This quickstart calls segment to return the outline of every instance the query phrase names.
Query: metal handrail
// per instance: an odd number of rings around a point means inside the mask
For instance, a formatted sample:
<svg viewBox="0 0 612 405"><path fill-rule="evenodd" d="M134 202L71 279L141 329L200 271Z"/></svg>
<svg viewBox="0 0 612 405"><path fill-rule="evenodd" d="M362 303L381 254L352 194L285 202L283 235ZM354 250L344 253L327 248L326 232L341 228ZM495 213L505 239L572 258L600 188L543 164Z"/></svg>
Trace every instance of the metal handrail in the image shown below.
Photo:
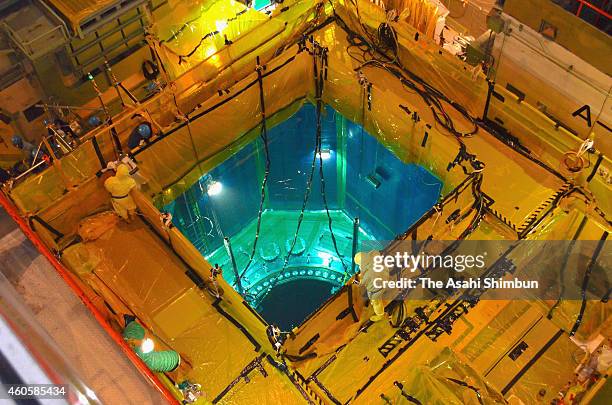
<svg viewBox="0 0 612 405"><path fill-rule="evenodd" d="M577 0L580 4L576 12L576 16L580 17L580 15L582 11L584 6L593 10L599 14L609 19L612 19L612 15L608 14L607 12L592 4L589 1L585 0Z"/></svg>

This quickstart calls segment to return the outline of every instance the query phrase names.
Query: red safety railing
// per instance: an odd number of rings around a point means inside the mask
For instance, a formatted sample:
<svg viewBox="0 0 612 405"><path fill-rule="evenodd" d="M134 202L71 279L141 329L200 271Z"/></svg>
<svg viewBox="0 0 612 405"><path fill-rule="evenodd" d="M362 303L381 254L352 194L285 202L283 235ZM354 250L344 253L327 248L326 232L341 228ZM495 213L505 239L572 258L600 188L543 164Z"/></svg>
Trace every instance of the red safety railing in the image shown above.
<svg viewBox="0 0 612 405"><path fill-rule="evenodd" d="M145 364L125 341L122 337L120 333L113 329L104 316L87 296L67 269L58 260L40 238L20 215L15 206L4 193L0 192L0 204L18 225L25 235L37 249L50 263L54 267L58 274L66 283L92 314L96 320L105 331L115 342L134 365L143 377L171 404L178 405L179 401L174 396L171 392Z"/></svg>
<svg viewBox="0 0 612 405"><path fill-rule="evenodd" d="M612 16L604 10L594 5L588 1L584 0L574 0L579 2L580 3L576 12L576 16L580 17L581 13L584 8L585 7L589 8L593 10L600 15L605 17L608 19L612 18Z"/></svg>

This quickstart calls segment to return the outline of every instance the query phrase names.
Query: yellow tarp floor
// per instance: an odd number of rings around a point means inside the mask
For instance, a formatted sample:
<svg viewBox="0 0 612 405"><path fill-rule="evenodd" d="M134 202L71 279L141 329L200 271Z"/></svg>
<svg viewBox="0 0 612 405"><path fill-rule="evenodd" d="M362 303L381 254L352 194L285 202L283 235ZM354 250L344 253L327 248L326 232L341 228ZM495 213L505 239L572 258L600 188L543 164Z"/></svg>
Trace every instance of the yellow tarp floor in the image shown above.
<svg viewBox="0 0 612 405"><path fill-rule="evenodd" d="M552 339L559 330L545 317L537 304L527 301L509 301L497 300L487 301L484 296L482 302L453 325L452 335L443 334L435 342L423 335L411 345L400 339L397 346L384 358L378 350L398 331L386 322L375 323L365 331L347 337L350 343L343 347L339 345L337 352L318 357L310 363L296 365L305 378L310 378L323 385L336 400L343 404L353 397L353 403L364 404L379 403L381 393L390 399L392 404L408 403L394 383L399 382L405 386L404 391L414 397L429 404L478 404L474 392L448 382L446 378L455 378L482 389L489 388L493 394L502 392L533 356ZM552 400L573 376L575 364L571 356L578 349L565 333L556 338L545 354L516 382L508 390L508 395L516 394L520 398L536 398L541 389L547 390L544 399ZM522 339L528 342L529 347L522 358L516 362L509 359L507 353ZM436 386L425 384L420 379L424 373L431 373L441 380ZM384 367L383 372L360 394L360 389ZM454 357L453 362L440 360L450 348ZM409 313L424 302L411 301ZM393 363L384 365L400 351L404 352ZM322 318L336 317L335 312ZM492 394L484 403L491 403ZM436 398L429 397L435 392Z"/></svg>
<svg viewBox="0 0 612 405"><path fill-rule="evenodd" d="M502 395L511 403L519 399L525 403L550 402L574 377L578 357L583 353L560 327L558 317L579 312L580 301L565 299L555 315L555 324L545 316L548 309L541 300L507 300L491 299L490 293L485 293L479 303L454 323L450 334L444 333L434 340L423 334L404 335L392 340L399 330L386 322L377 322L368 327L365 321L374 312L367 308L359 316L361 321L348 328L341 328L336 318L338 311L337 306L329 305L322 309L315 318L300 328L299 336L312 336L323 331L327 332L303 354L317 353L316 357L293 364L306 379L325 389L323 394L341 403L351 402L358 404L381 403L382 394L392 404L410 404L396 383L402 384L404 393L430 404L479 404L474 390L453 383L451 379L462 381L479 389L485 403L503 403ZM503 234L498 233L500 222L492 218L484 221L468 238L474 240L503 239ZM606 304L589 300L585 313L585 322L582 329L587 337L590 333L588 323L603 321L607 316ZM577 217L574 212L558 215L552 227L572 232L576 226L566 222ZM426 307L433 302L407 299L404 303L405 314L414 314L417 307ZM521 341L526 343L525 355L513 360L508 355ZM591 223L585 227L583 237L591 240L602 231ZM438 309L443 310L452 305L453 300L449 300ZM436 311L426 324L435 324ZM389 350L385 357L379 349L384 347ZM328 330L337 326L339 330L332 334ZM537 362L529 363L534 356L538 358ZM568 330L575 320L569 320ZM343 302L345 298L333 298Z"/></svg>
<svg viewBox="0 0 612 405"><path fill-rule="evenodd" d="M145 325L151 327L156 337L180 353L185 361L194 366L187 374L180 376L201 383L208 400L212 399L237 378L243 369L260 355L248 338L213 307L214 298L198 289L184 273L189 269L172 251L140 218L129 224L121 223L96 240L85 244L87 251L101 262L93 272ZM267 373L265 384L265 398L260 397L258 403L298 403L301 398L299 393L286 377L281 377L280 372L265 361L261 361ZM234 316L239 312L227 308L242 305L226 295L219 305ZM227 403L233 403L243 395L247 398L255 394L250 393L252 386L248 385L244 392L226 397ZM250 375L261 373L256 368Z"/></svg>

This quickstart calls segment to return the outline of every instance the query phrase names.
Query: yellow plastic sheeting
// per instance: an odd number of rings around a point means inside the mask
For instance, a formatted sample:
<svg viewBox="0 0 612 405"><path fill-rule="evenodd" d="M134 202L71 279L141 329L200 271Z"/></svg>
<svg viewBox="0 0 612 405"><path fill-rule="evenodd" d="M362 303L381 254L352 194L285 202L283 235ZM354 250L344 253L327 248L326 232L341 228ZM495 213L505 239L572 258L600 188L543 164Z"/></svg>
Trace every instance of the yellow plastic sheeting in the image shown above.
<svg viewBox="0 0 612 405"><path fill-rule="evenodd" d="M328 104L352 121L362 123L366 131L377 138L398 157L404 161L417 163L429 169L442 179L446 192L466 176L459 169L450 173L445 170L447 166L457 153L459 144L453 137L442 135L434 128L428 128L425 116L429 110L421 104L422 100L413 93L398 86L397 82L385 69L363 68L364 75L372 84L372 96L371 111L368 107L367 95L359 84L359 77L353 69L359 66L343 51L335 51L336 47L341 50L348 46L345 33L336 26L331 26L316 34L317 38L327 46L332 47L329 57L328 77L324 84L323 97ZM417 111L423 116L423 120L416 124L400 105L406 106L412 111ZM428 132L428 140L425 148L421 147L425 132Z"/></svg>
<svg viewBox="0 0 612 405"><path fill-rule="evenodd" d="M184 290L194 286L187 277L172 277L173 273L183 273L172 269L182 270L183 266L181 261L169 252L165 246L150 233L146 225L139 221L132 225L120 224L101 238L91 242L99 251L103 261L106 265L102 268L96 269L95 273L100 278L125 301L128 307L137 308L142 312L150 314L161 308L170 301L177 298ZM143 254L146 249L148 254Z"/></svg>
<svg viewBox="0 0 612 405"><path fill-rule="evenodd" d="M595 158L589 155L585 156L585 168L577 173L570 172L563 162L565 152L578 151L583 140L571 134L563 128L557 128L557 124L525 102L519 102L517 96L501 87L496 87L496 91L500 93L504 98L503 102L492 96L488 118L501 120L509 131L514 136L536 156L551 167L578 184L589 188L603 211L607 213L612 212L612 200L608 197L612 191L612 187L601 173L595 173L591 181L587 183L587 179L592 172L595 162ZM594 146L605 155L612 151L612 147L606 134L596 134ZM612 163L606 155L599 166L604 172L609 173L612 168Z"/></svg>
<svg viewBox="0 0 612 405"><path fill-rule="evenodd" d="M411 402L406 399L405 395L415 399L421 403L425 403L435 405L444 405L448 404L455 405L472 404L477 405L478 401L470 401L467 397L469 392L466 393L459 389L451 382L435 375L429 367L423 366L413 366L411 369L410 379L401 381L402 389L398 387L394 390L390 389L386 397L390 398L394 403L401 404L407 404Z"/></svg>
<svg viewBox="0 0 612 405"><path fill-rule="evenodd" d="M485 215L484 219L476 229L469 235L467 239L472 240L478 240L482 241L487 240L512 240L517 238L516 232L505 224L502 220L491 215Z"/></svg>
<svg viewBox="0 0 612 405"><path fill-rule="evenodd" d="M89 244L97 249L102 261L93 272L103 284L119 297L126 307L136 314L146 327L184 357L185 361L194 365L193 380L202 384L206 392L216 393L232 381L253 356L253 347L232 324L224 321L222 317L211 305L213 298L200 292L184 273L186 269L182 262L140 221L131 225L121 224L103 237ZM179 326L189 320L191 324ZM227 341L231 341L232 345L227 347ZM225 346L229 350L219 350Z"/></svg>
<svg viewBox="0 0 612 405"><path fill-rule="evenodd" d="M137 155L142 174L150 183L150 188L156 192L175 188L165 192L175 197L188 188L211 167L211 163L219 163L219 155L226 157L235 152L259 134L258 127L261 119L260 94L256 73L254 72L234 87L222 97L214 97L203 104L189 116L189 121L162 140ZM311 60L305 52L297 55L293 61L286 65L282 65L287 56L267 65L267 73L279 66L279 69L263 78L266 112L268 116L291 107L289 111L294 111L294 102L307 94L312 84L302 78L311 71ZM288 117L282 113L281 118ZM197 163L203 163L198 168Z"/></svg>
<svg viewBox="0 0 612 405"><path fill-rule="evenodd" d="M293 330L293 334L287 340L284 345L287 354L298 358L303 357L307 358L316 354L316 360L296 360L296 365L303 371L311 369L315 365L319 365L331 355L352 336L356 334L359 324L354 322L351 313L339 320L334 317L349 308L349 297L348 288L351 288L352 306L358 319L367 320L367 310L364 306L365 302L362 295L364 291L350 280L347 285L332 298L322 305L317 312L307 319L297 328ZM302 349L315 334L320 334L315 344L305 350ZM335 314L332 318L331 314Z"/></svg>
<svg viewBox="0 0 612 405"><path fill-rule="evenodd" d="M292 404L306 404L308 403L292 385L289 380L264 359L261 364L268 375L264 377L260 370L256 369L249 373L249 382L242 379L223 398L219 403L225 405L260 404L265 405Z"/></svg>
<svg viewBox="0 0 612 405"><path fill-rule="evenodd" d="M439 6L434 2L430 0L390 0L387 4L387 10L395 9L398 12L400 21L406 22L424 34L429 38L433 39L437 21L439 14Z"/></svg>
<svg viewBox="0 0 612 405"><path fill-rule="evenodd" d="M548 217L544 218L540 226L533 233L529 235L529 239L538 240L568 240L573 239L583 219L587 221L584 225L579 235L577 240L584 241L588 240L593 241L599 240L602 234L609 226L597 212L591 211L583 196L577 192L573 192L555 209L551 213Z"/></svg>
<svg viewBox="0 0 612 405"><path fill-rule="evenodd" d="M583 140L568 131L527 103L521 102L515 94L500 86L496 86L494 90L504 97L504 102L492 96L488 117L493 120L497 118L504 122L504 126L534 153L543 160L552 165L559 165L558 169L567 175L571 174L563 167L559 163L564 153L571 150L578 150ZM612 145L604 132L595 135L595 147L606 155L612 151ZM587 174L591 171L586 170Z"/></svg>
<svg viewBox="0 0 612 405"><path fill-rule="evenodd" d="M140 212L147 219L149 224L157 234L161 238L171 246L174 254L180 257L189 268L192 269L208 284L209 271L211 267L209 263L204 259L199 251L174 227L170 229L164 226L160 218L160 213L142 193L135 191L132 194Z"/></svg>
<svg viewBox="0 0 612 405"><path fill-rule="evenodd" d="M117 0L49 0L50 3L61 13L68 19L72 27L75 31L79 29L81 21L93 14L101 11L113 4Z"/></svg>
<svg viewBox="0 0 612 405"><path fill-rule="evenodd" d="M456 193L448 194L441 200L439 208L430 213L432 214L422 220L423 221L412 226L405 235L406 238L413 237L409 234L416 230L417 239L424 240L431 238L435 240L452 240L466 229L472 219L473 215L468 215L464 220L459 223L454 223L454 221L446 222L449 216L458 209L462 214L471 211L475 203L475 197L472 191L473 181L478 180L473 177L459 186Z"/></svg>
<svg viewBox="0 0 612 405"><path fill-rule="evenodd" d="M534 0L529 8L520 0L508 0L504 5L504 11L515 18L536 31L540 30L542 18L546 18L546 22L557 28L554 41L574 54L608 75L612 75L612 69L608 58L610 44L608 35L605 31L598 28L588 22L574 16L553 2L545 0ZM583 7L582 13L586 13Z"/></svg>
<svg viewBox="0 0 612 405"><path fill-rule="evenodd" d="M11 190L10 195L23 213L35 213L51 205L70 188L92 179L98 170L102 169L102 165L93 145L93 138L95 137L102 159L106 163L117 159L117 154L109 127L101 127L86 135L83 143L70 153L62 157L51 167L40 173L27 176L24 180L20 180ZM112 127L116 130L123 151L128 152L127 141L136 123L131 117L138 112L153 123L154 132L158 133L160 122L173 123L175 116L169 106L173 105L171 93L165 92L156 96L134 109L128 109L114 117L114 123Z"/></svg>
<svg viewBox="0 0 612 405"><path fill-rule="evenodd" d="M539 280L539 287L529 292L535 297L547 297L551 299L556 298L563 290L565 299L579 300L581 296L582 286L588 266L591 266L588 289L585 293L587 299L597 301L606 295L612 283L610 279L612 266L612 255L606 251L607 242L595 261L591 261L598 243L594 242L578 241L565 251L559 251L559 243L553 240L546 243L539 241L525 242L507 256L521 269L521 277L528 280ZM559 272L566 263L561 281ZM600 231L599 237L604 233Z"/></svg>
<svg viewBox="0 0 612 405"><path fill-rule="evenodd" d="M97 239L105 233L117 225L119 218L115 213L106 211L108 212L103 212L84 219L79 223L77 232L81 239L85 242L91 241Z"/></svg>
<svg viewBox="0 0 612 405"><path fill-rule="evenodd" d="M393 399L399 392L395 380L403 384L405 393L411 395L424 403L438 403L479 404L478 398L473 390L456 382L461 381L478 389L484 403L488 404L502 402L500 392L507 390L511 392L530 386L528 392L522 391L519 398L525 403L536 403L535 398L540 388L546 387L545 401L547 404L573 375L572 344L566 334L556 338L554 342L548 344L551 339L558 334L558 330L543 316L538 304L524 300L516 301L487 300L483 297L479 304L455 322L450 335L442 334L435 342L423 335L410 345L405 352L383 371L375 381L377 389L368 389L357 399L356 403L372 403L381 392ZM513 361L507 354L523 340L529 345L522 354ZM535 358L535 364L530 366L527 373L520 372ZM537 390L532 384L537 381ZM337 384L331 380L328 384Z"/></svg>
<svg viewBox="0 0 612 405"><path fill-rule="evenodd" d="M492 136L482 131L479 135L465 141L469 152L477 155L478 159L486 164L483 176L482 190L495 201L491 207L500 213L519 228L533 212L542 206L547 206L547 202L563 185L563 181L545 169L535 164L525 157L509 148L505 147L503 143Z"/></svg>
<svg viewBox="0 0 612 405"><path fill-rule="evenodd" d="M529 347L514 361L506 356L488 373L487 377L492 385L506 392L506 398L515 396L525 403L534 403L543 402L548 403L557 397L558 393L574 375L574 370L577 364L573 357L578 347L564 334L557 338L558 329L554 328L545 318L526 330L524 335L507 348L510 350L522 341Z"/></svg>
<svg viewBox="0 0 612 405"><path fill-rule="evenodd" d="M203 266L208 264L190 244L192 252L184 245L189 243L175 230L168 231L172 234L172 250L164 241L163 236L155 235L154 229L162 231L159 212L136 191L135 196L141 209L153 228L148 227L140 217L130 224L121 223L91 242L73 245L65 251L65 261L89 286L100 294L115 309L135 314L152 333L156 344L178 351L187 367L179 373L179 378L187 378L202 385L207 400L211 400L222 392L258 354L254 343L225 316L233 318L260 342L265 342L265 325L250 312L239 297L223 280L219 280L221 287L226 291L217 311L213 305L215 298L204 291L200 291L184 273L190 268L185 265L195 266L204 278ZM274 380L267 380L265 388L267 398L299 398L299 393L287 380L281 379L276 370L269 370ZM249 393L241 386L234 387L228 403L232 403L231 397L253 395L253 389L260 390L258 386L248 386ZM181 260L175 253L180 253L185 259Z"/></svg>
<svg viewBox="0 0 612 405"><path fill-rule="evenodd" d="M507 398L518 397L525 403L536 403L540 402L549 403L555 398L558 398L558 393L566 387L568 382L574 379L575 375L575 369L577 365L576 359L576 355L580 356L583 352L564 334L555 343L548 347L544 354L534 363L510 390L507 395Z"/></svg>
<svg viewBox="0 0 612 405"><path fill-rule="evenodd" d="M550 217L544 220L537 232L529 237L538 240L560 240L572 238L579 228L582 221L586 220L578 237L578 241L598 241L606 228L598 214L589 214L582 200L576 199L565 207L560 207L553 212ZM586 305L580 325L576 333L576 337L581 340L586 341L593 339L599 334L609 336L612 331L611 309L609 304L600 301L610 281L605 278L606 274L602 270L610 268L608 256L604 251L598 258L598 264L592 270L586 297ZM552 312L551 321L558 327L567 331L571 330L577 319L582 304L581 300L576 299L576 292L581 290L585 269L593 252L587 248L594 248L594 244L587 245L574 245L573 251L582 246L583 253L570 256L564 275L565 292L570 288L574 291L571 298L562 300ZM558 275L552 274L549 279L551 290L560 294L561 288L561 281ZM548 311L555 306L556 300L542 301ZM539 258L533 257L534 263Z"/></svg>
<svg viewBox="0 0 612 405"><path fill-rule="evenodd" d="M164 52L157 41L150 42L162 57L172 76L175 70L181 71L181 75L175 79L172 87L180 110L184 113L189 113L195 110L202 101L216 96L219 91L226 91L239 80L252 74L257 65L256 58L260 57L260 64L265 64L278 55L278 49L289 48L299 39L300 33L323 21L325 14L310 1L298 1L292 4L285 2L283 9L288 8L255 30L244 33L230 45L222 47L218 52L202 62L190 65L190 69L186 71L186 63L178 67L176 57L165 58Z"/></svg>
<svg viewBox="0 0 612 405"><path fill-rule="evenodd" d="M433 404L501 404L505 403L501 394L490 386L469 364L461 361L448 347L442 351L439 355L432 359L428 365L419 366L407 374L405 378L398 381L403 385L403 392L413 396L424 403ZM403 403L404 398L398 387L388 392L388 396L396 403ZM479 390L477 394L474 389Z"/></svg>
<svg viewBox="0 0 612 405"><path fill-rule="evenodd" d="M359 333L352 337L349 344L339 351L332 362L318 373L317 378L334 396L339 402L344 403L355 396L357 391L367 383L371 376L375 375L383 366L387 359L382 356L378 350L394 333L388 322L381 321L374 324L364 333ZM359 399L356 403L368 404L379 400L380 386L377 379L373 384L377 388L371 395L378 400L370 399ZM351 370L350 379L347 375L347 370ZM417 363L411 362L411 367L415 367Z"/></svg>
<svg viewBox="0 0 612 405"><path fill-rule="evenodd" d="M36 213L48 207L64 195L66 191L91 180L102 167L91 140L88 140L71 152L55 161L50 167L39 173L30 175L13 187L10 193L12 199L23 213ZM113 149L112 142L107 135L100 135L97 140L103 158L107 162L116 158Z"/></svg>
<svg viewBox="0 0 612 405"><path fill-rule="evenodd" d="M187 267L200 275L200 276L208 286L211 266L191 242L184 237L181 232L174 228L169 230L163 226L160 217L160 213L142 193L134 192L134 198L142 215L147 218L149 226L157 233L158 239L168 241L168 244L175 256L180 258L182 263ZM260 317L255 315L244 305L243 298L222 278L218 278L217 283L224 292L223 301L220 306L230 305L229 311L233 317L243 325L260 342L267 342L267 338L265 332L265 326Z"/></svg>
<svg viewBox="0 0 612 405"><path fill-rule="evenodd" d="M48 206L51 202L58 200L64 193L66 189L66 184L56 167L53 166L37 174L31 174L27 177L10 191L10 196L22 213L36 212L43 208Z"/></svg>
<svg viewBox="0 0 612 405"><path fill-rule="evenodd" d="M172 79L182 75L180 80L191 77L186 83L191 84L212 80L230 66L234 77L242 78L246 75L241 73L243 63L253 63L248 61L254 52L265 61L269 59L272 53L297 32L305 30L309 21L316 18L318 14L312 11L317 2L312 0L287 2L283 3L282 12L276 10L273 19L262 13L246 7L237 1L229 0L220 0L195 9L192 5L177 4L171 18L165 19L158 23L159 28L156 32L156 39L152 41ZM241 60L244 56L248 56L246 61Z"/></svg>
<svg viewBox="0 0 612 405"><path fill-rule="evenodd" d="M234 0L221 0L223 1L204 2L200 5L181 2L164 18L156 22L156 34L159 39L171 66L176 69L175 73L183 72L198 63L211 57L216 54L218 50L225 46L226 41L236 41L241 36L269 19L269 17ZM274 25L278 28L278 24L267 24Z"/></svg>
<svg viewBox="0 0 612 405"><path fill-rule="evenodd" d="M86 277L94 271L102 260L100 252L93 248L89 249L87 244L83 243L77 243L66 248L62 255L62 262L83 280L86 281Z"/></svg>
<svg viewBox="0 0 612 405"><path fill-rule="evenodd" d="M176 301L172 303L154 317L154 323L159 324L167 323L164 332L169 329L174 333L169 338L171 347L181 353L184 359L193 365L186 377L201 384L209 400L213 399L228 385L239 376L240 372L257 356L254 347L236 327L229 322L206 301L196 296L191 298L194 302L190 305L185 305L185 301ZM167 319L172 318L171 324Z"/></svg>
<svg viewBox="0 0 612 405"><path fill-rule="evenodd" d="M86 142L86 143L77 148L67 155L61 158L61 170L71 184L79 184L85 181L95 175L97 171L101 169L101 165L96 154L93 144L90 142Z"/></svg>
<svg viewBox="0 0 612 405"><path fill-rule="evenodd" d="M109 194L103 189L102 184L103 180L94 176L78 188L56 199L54 204L39 212L38 216L54 229L64 234L64 238L60 240L56 243L55 238L51 233L38 223L34 222L35 230L43 235L46 243L53 248L58 248L62 243L70 240L70 237L75 235L80 221L92 214L104 211L111 209Z"/></svg>
<svg viewBox="0 0 612 405"><path fill-rule="evenodd" d="M390 23L396 33L399 45L398 54L399 59L403 66L443 93L450 99L466 108L472 116L477 117L481 116L484 109L488 87L485 75L460 60L455 56L442 50L436 42L418 33L416 29L407 24L399 23ZM386 22L385 13L379 8L362 0L359 3L359 15L352 1L340 1L335 7L336 13L355 31L365 38L373 38L377 29L381 23Z"/></svg>

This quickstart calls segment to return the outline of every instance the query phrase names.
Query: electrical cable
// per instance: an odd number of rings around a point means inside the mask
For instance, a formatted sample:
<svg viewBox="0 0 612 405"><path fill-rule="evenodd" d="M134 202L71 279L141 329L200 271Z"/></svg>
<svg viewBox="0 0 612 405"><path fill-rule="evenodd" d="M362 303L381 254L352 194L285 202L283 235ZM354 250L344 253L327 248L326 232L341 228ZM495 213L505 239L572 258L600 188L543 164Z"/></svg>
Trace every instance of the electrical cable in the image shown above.
<svg viewBox="0 0 612 405"><path fill-rule="evenodd" d="M376 59L372 59L362 63L361 67L372 64L375 66L383 68L395 76L406 87L419 95L431 110L435 120L453 135L459 138L473 136L478 130L478 126L475 119L471 116L463 106L449 99L442 93L412 73L408 72L409 78L405 76L402 70ZM469 121L473 128L469 131L465 132L461 132L457 130L452 119L445 109L443 102L450 105Z"/></svg>
<svg viewBox="0 0 612 405"><path fill-rule="evenodd" d="M163 44L165 42L169 42L177 39L180 34L193 23L198 20L202 17L203 13L197 17L191 20L186 22L175 32L166 40L160 40L159 44ZM246 13L250 9L246 8L236 13L233 17L226 20L227 23L238 19L239 16ZM211 33L207 34L208 35Z"/></svg>
<svg viewBox="0 0 612 405"><path fill-rule="evenodd" d="M432 111L435 120L452 134L458 137L467 137L475 134L479 130L475 119L470 115L465 107L451 100L438 90L404 67L395 54L393 58L389 57L370 35L361 20L358 7L355 3L358 21L370 42L357 33L350 29L342 19L336 16L337 22L347 33L347 40L349 44L347 52L351 58L361 63L357 70L369 64L385 69L398 78L405 87L419 94ZM471 123L472 129L466 132L461 132L457 130L452 119L445 109L443 103L449 104ZM359 60L350 50L355 47L361 51L363 59ZM373 50L388 61L379 60L373 56ZM397 47L397 38L395 33L390 27L394 39ZM369 53L370 59L365 58Z"/></svg>
<svg viewBox="0 0 612 405"><path fill-rule="evenodd" d="M480 393L480 389L463 381L453 378L447 377L447 381L448 380L454 383L467 388L475 392L475 394L479 403L479 404L484 405L484 402Z"/></svg>

